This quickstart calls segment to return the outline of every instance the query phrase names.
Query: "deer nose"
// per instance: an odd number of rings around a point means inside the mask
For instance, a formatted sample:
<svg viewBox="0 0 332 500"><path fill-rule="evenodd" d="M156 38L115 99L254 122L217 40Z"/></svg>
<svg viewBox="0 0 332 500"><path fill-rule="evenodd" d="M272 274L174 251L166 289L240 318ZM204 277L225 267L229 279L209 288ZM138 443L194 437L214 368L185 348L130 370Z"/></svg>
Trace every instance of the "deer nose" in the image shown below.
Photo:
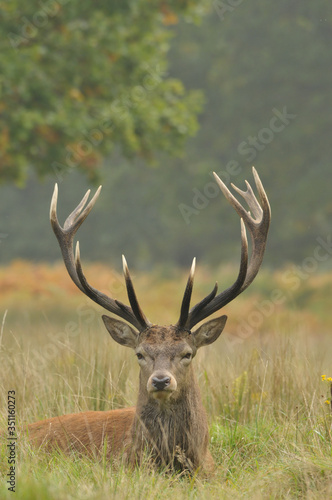
<svg viewBox="0 0 332 500"><path fill-rule="evenodd" d="M153 377L152 380L152 386L157 390L163 390L170 385L171 380L169 376L166 376L161 378L159 377Z"/></svg>

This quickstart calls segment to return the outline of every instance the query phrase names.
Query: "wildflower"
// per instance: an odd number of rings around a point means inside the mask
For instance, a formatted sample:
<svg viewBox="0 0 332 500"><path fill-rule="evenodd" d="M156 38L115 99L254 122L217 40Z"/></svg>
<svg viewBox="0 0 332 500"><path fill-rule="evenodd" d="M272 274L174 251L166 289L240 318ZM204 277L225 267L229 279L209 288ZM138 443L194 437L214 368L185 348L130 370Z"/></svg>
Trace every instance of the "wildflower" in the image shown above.
<svg viewBox="0 0 332 500"><path fill-rule="evenodd" d="M323 381L327 380L326 379L326 375L321 375L322 382Z"/></svg>
<svg viewBox="0 0 332 500"><path fill-rule="evenodd" d="M330 400L327 399L325 402L325 404L329 405L330 404Z"/></svg>
<svg viewBox="0 0 332 500"><path fill-rule="evenodd" d="M332 377L328 377L327 380L328 382L332 382Z"/></svg>

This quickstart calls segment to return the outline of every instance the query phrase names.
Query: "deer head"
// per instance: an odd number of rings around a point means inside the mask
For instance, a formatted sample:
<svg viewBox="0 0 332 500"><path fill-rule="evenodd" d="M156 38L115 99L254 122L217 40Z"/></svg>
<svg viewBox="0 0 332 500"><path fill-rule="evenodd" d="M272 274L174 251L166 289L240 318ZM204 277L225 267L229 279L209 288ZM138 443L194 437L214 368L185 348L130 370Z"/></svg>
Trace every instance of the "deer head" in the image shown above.
<svg viewBox="0 0 332 500"><path fill-rule="evenodd" d="M270 206L262 184L254 167L253 173L260 201L258 202L248 181L247 190L243 191L232 185L236 192L242 196L247 203L251 213L242 206L216 174L214 176L222 192L241 217L241 253L239 273L233 285L218 294L217 282L211 292L190 310L190 305L195 269L195 258L193 261L181 306L179 319L175 325L165 327L154 325L148 320L139 305L126 261L123 256L123 268L130 307L108 296L94 288L87 282L82 269L78 241L74 256L73 243L75 233L91 211L100 193L101 186L85 208L90 192L86 193L81 202L66 220L62 228L59 224L56 213L58 189L56 184L51 204L50 217L53 230L59 242L65 265L72 280L83 293L105 309L125 320L127 323L105 315L101 317L112 338L120 344L131 348L135 351L140 367L140 400L149 401L164 405L181 397L192 386L194 377L191 363L196 354L198 348L215 342L223 330L227 319L225 315L206 322L194 330L195 325L223 307L234 299L250 285L258 273L263 258L270 221ZM252 254L248 263L248 247L246 229L250 232L252 243Z"/></svg>

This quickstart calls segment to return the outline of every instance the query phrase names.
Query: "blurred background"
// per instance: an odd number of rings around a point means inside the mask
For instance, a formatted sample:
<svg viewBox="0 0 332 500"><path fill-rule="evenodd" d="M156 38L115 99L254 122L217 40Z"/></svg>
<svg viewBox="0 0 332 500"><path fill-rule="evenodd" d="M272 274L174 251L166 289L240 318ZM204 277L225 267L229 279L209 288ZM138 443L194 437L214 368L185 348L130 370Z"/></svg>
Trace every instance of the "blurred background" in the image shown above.
<svg viewBox="0 0 332 500"><path fill-rule="evenodd" d="M332 147L330 124L331 120L332 16L325 2L304 0L267 3L262 0L211 2L205 0L96 2L78 1L23 2L1 1L0 102L0 221L1 261L5 263L15 259L53 262L61 257L48 220L49 205L55 181L59 184L59 215L61 223L77 204L87 189L103 184L102 196L79 233L83 260L104 261L120 270L122 252L132 267L144 271L157 267L188 267L195 255L199 264L214 267L222 262L239 262L239 217L212 185L211 173L215 170L228 185L232 182L243 188L245 179L253 183L251 165L258 170L271 202L273 218L264 265L275 269L292 262L300 264L314 253L318 238L328 239L332 226L331 169ZM318 270L332 269L330 257L319 263Z"/></svg>

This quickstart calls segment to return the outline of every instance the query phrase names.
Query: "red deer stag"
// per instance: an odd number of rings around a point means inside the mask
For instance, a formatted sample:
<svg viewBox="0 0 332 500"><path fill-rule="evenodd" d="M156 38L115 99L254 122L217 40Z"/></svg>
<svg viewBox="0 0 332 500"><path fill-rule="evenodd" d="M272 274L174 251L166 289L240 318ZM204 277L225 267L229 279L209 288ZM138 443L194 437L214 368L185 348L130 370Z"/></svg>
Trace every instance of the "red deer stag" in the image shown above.
<svg viewBox="0 0 332 500"><path fill-rule="evenodd" d="M32 424L28 426L29 435L35 444L50 447L57 447L66 452L72 450L90 454L106 449L108 456L119 456L121 452L128 464L139 464L143 453L147 453L155 464L175 470L194 471L198 469L208 472L214 468L213 460L208 448L209 437L206 413L203 406L192 362L199 348L215 342L223 330L227 317L223 316L204 323L193 331L195 325L223 307L245 290L255 278L262 262L270 220L270 209L268 200L257 172L252 169L260 200L259 204L248 181L246 192L232 186L245 200L251 212L247 212L215 173L215 178L222 192L241 218L241 256L239 274L233 285L217 295L217 283L211 293L189 310L194 278L195 262L194 258L184 294L178 322L170 326L157 326L149 321L139 305L127 265L123 256L123 268L130 307L101 293L87 282L82 270L78 241L75 256L73 249L74 235L93 207L100 192L100 188L85 208L90 190L67 219L63 228L59 224L56 211L58 191L56 184L51 204L50 217L53 230L59 242L64 262L71 279L82 292L102 307L125 320L126 323L105 315L102 316L105 325L112 338L118 343L133 349L137 357L140 368L139 387L137 406L132 408L104 411L92 411L55 417ZM248 265L248 247L245 226L249 231L252 241L252 254Z"/></svg>

